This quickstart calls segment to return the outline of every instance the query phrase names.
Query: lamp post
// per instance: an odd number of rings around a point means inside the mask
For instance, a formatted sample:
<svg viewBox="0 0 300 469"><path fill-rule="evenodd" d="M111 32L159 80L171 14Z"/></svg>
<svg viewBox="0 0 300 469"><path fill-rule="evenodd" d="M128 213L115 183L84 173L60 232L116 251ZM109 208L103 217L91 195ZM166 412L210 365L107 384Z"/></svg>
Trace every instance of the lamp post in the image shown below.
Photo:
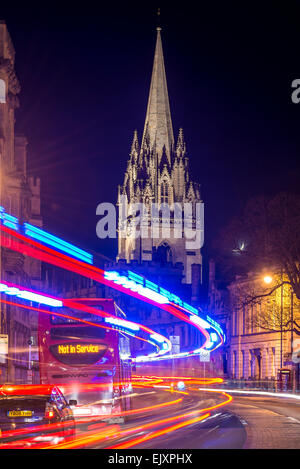
<svg viewBox="0 0 300 469"><path fill-rule="evenodd" d="M290 295L291 301L291 361L293 364L293 326L294 320L293 301L293 291L291 287L291 293L290 291L291 297ZM292 365L293 368L292 381L293 392L295 392L296 382L296 374L295 367Z"/></svg>
<svg viewBox="0 0 300 469"><path fill-rule="evenodd" d="M281 287L280 304L280 369L282 369L283 363L283 282L283 277L282 268L281 271L281 284L280 289ZM263 279L263 280L265 284L270 285L273 281L273 279L271 275L265 275Z"/></svg>
<svg viewBox="0 0 300 469"><path fill-rule="evenodd" d="M281 285L274 289L273 291L280 287L281 289L281 299L280 304L281 302L280 311L281 312L280 319L280 328L281 338L280 343L281 341L280 350L281 348L280 355L281 356L280 363L280 368L282 368L283 364L283 333L283 292L284 284L290 285L290 320L287 322L291 324L291 332L290 339L291 343L290 347L291 361L292 362L294 343L293 345L294 340L294 336L293 332L294 322L294 294L291 283L287 280L283 280L283 272L281 268ZM263 279L266 284L272 283L273 279L270 275L266 275ZM296 376L292 372L293 389L296 384ZM297 380L298 382L298 377Z"/></svg>
<svg viewBox="0 0 300 469"><path fill-rule="evenodd" d="M293 325L294 321L293 306L293 291L291 287L291 293L290 291L291 297L290 295L291 301L291 357L293 353Z"/></svg>
<svg viewBox="0 0 300 469"><path fill-rule="evenodd" d="M283 363L282 357L283 353L283 285L281 285L281 289L280 306L280 369L282 369Z"/></svg>

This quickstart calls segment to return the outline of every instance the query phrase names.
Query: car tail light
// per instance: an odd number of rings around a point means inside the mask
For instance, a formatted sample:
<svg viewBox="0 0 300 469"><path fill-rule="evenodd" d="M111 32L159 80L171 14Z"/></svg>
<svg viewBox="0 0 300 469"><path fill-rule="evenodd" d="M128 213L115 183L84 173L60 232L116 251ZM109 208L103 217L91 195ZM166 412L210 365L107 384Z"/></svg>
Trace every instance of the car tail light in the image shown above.
<svg viewBox="0 0 300 469"><path fill-rule="evenodd" d="M46 419L51 419L55 417L55 411L53 406L48 403L46 403L45 416Z"/></svg>

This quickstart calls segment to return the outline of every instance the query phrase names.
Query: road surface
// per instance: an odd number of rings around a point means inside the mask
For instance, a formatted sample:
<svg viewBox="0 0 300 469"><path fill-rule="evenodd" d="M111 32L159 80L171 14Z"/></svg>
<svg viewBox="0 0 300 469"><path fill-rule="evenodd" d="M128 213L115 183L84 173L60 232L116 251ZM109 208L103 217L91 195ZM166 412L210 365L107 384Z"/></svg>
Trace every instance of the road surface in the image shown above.
<svg viewBox="0 0 300 469"><path fill-rule="evenodd" d="M232 394L234 398L227 408L227 412L232 412L240 421L243 425L246 432L246 439L243 448L252 449L300 449L300 401L295 399L264 396L257 396Z"/></svg>

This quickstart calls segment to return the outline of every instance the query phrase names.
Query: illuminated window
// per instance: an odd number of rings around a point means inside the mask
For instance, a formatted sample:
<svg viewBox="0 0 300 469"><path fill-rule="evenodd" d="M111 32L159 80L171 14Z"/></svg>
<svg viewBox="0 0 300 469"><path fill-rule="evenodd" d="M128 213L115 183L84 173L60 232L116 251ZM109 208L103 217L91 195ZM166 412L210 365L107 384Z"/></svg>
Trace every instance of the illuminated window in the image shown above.
<svg viewBox="0 0 300 469"><path fill-rule="evenodd" d="M6 103L6 88L5 81L2 79L0 79L0 103Z"/></svg>

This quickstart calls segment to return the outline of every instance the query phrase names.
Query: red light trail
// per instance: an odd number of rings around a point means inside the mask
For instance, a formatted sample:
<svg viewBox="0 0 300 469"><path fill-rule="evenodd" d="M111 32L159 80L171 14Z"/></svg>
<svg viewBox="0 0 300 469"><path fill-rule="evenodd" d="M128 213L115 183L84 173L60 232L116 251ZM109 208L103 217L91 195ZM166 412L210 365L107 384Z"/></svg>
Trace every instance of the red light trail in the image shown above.
<svg viewBox="0 0 300 469"><path fill-rule="evenodd" d="M144 424L121 430L118 425L105 425L101 420L105 416L99 416L88 419L79 419L75 422L77 427L84 423L90 423L97 426L96 432L91 426L90 431L75 437L64 437L64 442L53 445L43 442L38 443L29 435L33 432L41 432L45 430L49 431L53 438L58 437L62 437L62 430L68 428L70 424L67 422L27 428L2 433L2 438L21 436L27 436L26 440L4 443L1 446L2 449L24 448L43 449L65 449L78 448L98 444L109 438L114 439L121 438L162 426L162 428L122 443L117 443L116 445L106 446L110 449L123 449L132 447L163 435L202 421L210 416L211 412L228 404L232 401L232 396L221 390L204 389L202 390L210 394L212 392L217 393L226 398L226 399L219 403L211 406L184 413L173 417L169 417ZM188 385L205 385L213 383L219 383L223 380L216 378L167 377L142 377L135 376L133 382L134 387L143 386L152 387L168 383L171 379L174 381L185 380ZM120 412L115 416L121 416L132 415L164 408L182 403L182 397L175 400L155 405L140 408L128 411ZM39 391L40 386L32 386L31 393L34 387ZM199 390L199 388L195 388L189 387L190 390ZM182 393L181 391L173 391L175 392ZM166 424L171 424L165 428ZM190 394L186 392L182 394Z"/></svg>
<svg viewBox="0 0 300 469"><path fill-rule="evenodd" d="M219 393L220 397L225 398L221 403L205 408L154 421L149 423L121 430L118 425L106 425L100 420L108 416L99 415L88 418L75 420L77 426L84 423L91 423L88 432L75 438L67 436L61 431L69 428L70 422L30 427L2 433L2 437L26 436L25 440L1 445L2 448L8 447L39 448L78 448L97 444L110 438L115 440L141 432L148 431L145 435L133 438L127 441L110 446L107 448L129 448L182 428L202 421L209 417L212 411L230 403L233 397L221 390L212 390L204 389L206 393L212 392ZM160 304L155 301L110 280L104 277L105 271L99 268L81 261L59 252L5 226L0 225L0 242L4 247L94 280L107 286L164 310L201 331L205 338L205 343L199 348L203 348L210 340L210 336L207 330L199 324L190 320L190 316L186 314L187 310L172 303ZM174 389L174 382L183 381L190 391L200 391L194 386L222 383L222 378L207 378L143 376L133 376L133 386L137 388L147 388L168 387L163 391L176 392L184 397L171 401L116 413L113 417L134 415L179 405L190 392ZM107 324L103 325L76 318L74 316L27 305L11 301L0 299L1 302L11 305L48 314L60 316L110 330L117 330ZM75 309L105 318L117 318L117 317L88 305L79 303L79 299L60 299L65 307ZM40 432L45 430L50 431L53 438L64 438L64 442L53 445L49 443L41 442L29 435L33 432ZM139 328L150 335L156 332L141 324L138 324ZM94 385L83 385L86 392L107 384ZM33 393L33 388L28 387L28 394ZM134 337L140 340L148 341L140 336ZM224 338L219 334L222 344ZM9 284L14 287L18 285Z"/></svg>
<svg viewBox="0 0 300 469"><path fill-rule="evenodd" d="M191 321L187 315L180 311L181 308L171 304L158 304L154 301L141 295L137 292L132 291L105 278L105 271L101 269L72 258L27 237L5 226L0 225L0 230L6 234L17 239L11 239L5 235L0 237L1 244L5 247L23 254L65 269L96 281L108 286L121 292L158 307L177 317L181 320L200 330L205 337L205 342L201 348L204 348L206 343L210 341L210 337L208 332L198 324Z"/></svg>

